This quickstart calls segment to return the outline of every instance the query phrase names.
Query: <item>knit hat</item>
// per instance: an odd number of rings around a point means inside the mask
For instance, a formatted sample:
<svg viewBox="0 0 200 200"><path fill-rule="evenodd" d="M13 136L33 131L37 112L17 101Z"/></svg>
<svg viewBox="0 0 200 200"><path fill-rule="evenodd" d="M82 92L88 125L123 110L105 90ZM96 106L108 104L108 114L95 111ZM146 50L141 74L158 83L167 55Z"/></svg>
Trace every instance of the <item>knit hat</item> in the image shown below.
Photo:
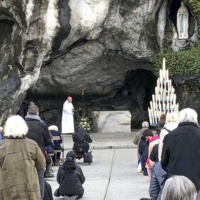
<svg viewBox="0 0 200 200"><path fill-rule="evenodd" d="M153 138L153 132L149 129L148 129L143 132L143 136L146 136L144 137L148 136L152 136Z"/></svg>

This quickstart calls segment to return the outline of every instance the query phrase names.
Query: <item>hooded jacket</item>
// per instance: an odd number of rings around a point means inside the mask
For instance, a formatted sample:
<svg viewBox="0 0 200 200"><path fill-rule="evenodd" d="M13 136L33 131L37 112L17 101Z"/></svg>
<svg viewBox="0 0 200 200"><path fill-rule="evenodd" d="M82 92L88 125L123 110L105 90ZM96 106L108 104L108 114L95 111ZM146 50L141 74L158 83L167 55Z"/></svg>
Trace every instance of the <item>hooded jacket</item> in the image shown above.
<svg viewBox="0 0 200 200"><path fill-rule="evenodd" d="M63 165L62 164L59 168L57 175L57 181L60 185L59 190L60 195L65 196L65 195L68 196L78 195L82 196L84 192L82 185L85 181L85 178L81 169L78 165L76 165L76 169L71 173L66 173L63 167Z"/></svg>

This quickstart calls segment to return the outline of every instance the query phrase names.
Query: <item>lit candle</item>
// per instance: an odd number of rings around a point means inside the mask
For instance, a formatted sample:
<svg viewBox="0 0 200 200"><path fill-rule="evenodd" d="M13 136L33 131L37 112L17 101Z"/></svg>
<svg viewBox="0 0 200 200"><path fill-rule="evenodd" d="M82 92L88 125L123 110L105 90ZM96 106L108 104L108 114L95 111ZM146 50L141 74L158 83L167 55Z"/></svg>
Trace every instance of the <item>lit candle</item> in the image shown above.
<svg viewBox="0 0 200 200"><path fill-rule="evenodd" d="M152 95L152 100L154 104L155 102L155 95Z"/></svg>
<svg viewBox="0 0 200 200"><path fill-rule="evenodd" d="M152 120L150 108L148 108L148 111L150 124L152 124Z"/></svg>
<svg viewBox="0 0 200 200"><path fill-rule="evenodd" d="M165 68L166 64L166 61L164 57L163 60L163 70L165 71L166 66Z"/></svg>
<svg viewBox="0 0 200 200"><path fill-rule="evenodd" d="M174 104L176 104L176 94L174 94Z"/></svg>
<svg viewBox="0 0 200 200"><path fill-rule="evenodd" d="M160 73L160 79L161 85L162 87L163 77L163 70L161 68Z"/></svg>
<svg viewBox="0 0 200 200"><path fill-rule="evenodd" d="M157 85L159 88L160 82L159 77L157 80Z"/></svg>
<svg viewBox="0 0 200 200"><path fill-rule="evenodd" d="M169 92L171 92L171 88L172 90L171 85L171 78L169 81L168 89L169 87Z"/></svg>
<svg viewBox="0 0 200 200"><path fill-rule="evenodd" d="M163 75L163 80L167 78L165 77L166 73L165 69L163 69L163 70L163 74L162 77Z"/></svg>
<svg viewBox="0 0 200 200"><path fill-rule="evenodd" d="M169 72L167 68L166 73L166 80L169 81Z"/></svg>

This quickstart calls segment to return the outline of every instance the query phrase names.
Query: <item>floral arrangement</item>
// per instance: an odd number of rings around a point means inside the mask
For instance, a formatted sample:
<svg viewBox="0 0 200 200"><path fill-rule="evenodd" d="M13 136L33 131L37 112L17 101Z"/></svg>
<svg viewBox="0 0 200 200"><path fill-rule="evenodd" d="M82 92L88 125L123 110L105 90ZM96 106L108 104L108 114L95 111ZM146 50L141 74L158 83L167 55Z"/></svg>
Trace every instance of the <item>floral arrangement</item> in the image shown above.
<svg viewBox="0 0 200 200"><path fill-rule="evenodd" d="M81 127L85 129L86 131L90 132L91 128L92 121L87 117L81 117L79 120L78 124L78 128L82 128Z"/></svg>

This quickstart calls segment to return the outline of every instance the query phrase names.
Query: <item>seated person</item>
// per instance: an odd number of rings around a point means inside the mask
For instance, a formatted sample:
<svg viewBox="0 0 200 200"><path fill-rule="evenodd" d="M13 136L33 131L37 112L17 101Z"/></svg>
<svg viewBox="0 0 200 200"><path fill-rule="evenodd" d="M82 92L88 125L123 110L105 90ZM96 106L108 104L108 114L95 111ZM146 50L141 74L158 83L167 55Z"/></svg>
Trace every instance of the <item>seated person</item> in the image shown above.
<svg viewBox="0 0 200 200"><path fill-rule="evenodd" d="M65 200L66 199L79 199L83 196L84 192L84 187L83 189L82 185L85 181L85 178L81 169L80 166L76 165L76 154L72 151L71 151L67 153L66 160L63 165L60 166L57 175L57 182L60 184L58 189L56 190L54 194L56 197L63 196Z"/></svg>
<svg viewBox="0 0 200 200"><path fill-rule="evenodd" d="M62 150L63 152L63 149L60 144L63 142L62 139L61 134L58 130L58 127L54 125L52 125L48 127L50 133L52 137L55 136L59 136L60 139L58 140L54 140L52 146L53 150ZM60 164L60 158L61 152L57 152L53 157L52 155L53 164L57 166L61 165Z"/></svg>
<svg viewBox="0 0 200 200"><path fill-rule="evenodd" d="M92 143L92 139L91 139L89 134L87 134L86 130L83 128L79 128L78 131L79 132L72 135L74 143L74 144L73 148L74 152L78 152L77 151L78 144L82 144L85 152L87 152L89 149L89 144L87 143Z"/></svg>

